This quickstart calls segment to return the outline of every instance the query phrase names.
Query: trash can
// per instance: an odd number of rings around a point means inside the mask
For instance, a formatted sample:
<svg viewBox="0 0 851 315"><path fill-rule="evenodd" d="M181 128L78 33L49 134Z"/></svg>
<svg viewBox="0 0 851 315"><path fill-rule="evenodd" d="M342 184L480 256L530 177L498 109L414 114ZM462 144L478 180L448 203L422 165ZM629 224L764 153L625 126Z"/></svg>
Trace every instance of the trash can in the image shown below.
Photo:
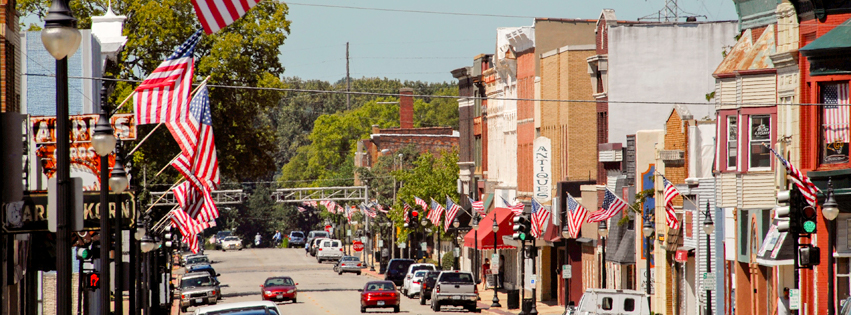
<svg viewBox="0 0 851 315"><path fill-rule="evenodd" d="M522 306L523 310L522 310L525 314L529 314L531 311L533 303L533 299L525 299L523 300L523 304Z"/></svg>
<svg viewBox="0 0 851 315"><path fill-rule="evenodd" d="M508 290L507 293L507 308L510 309L519 309L520 307L520 291L518 290Z"/></svg>

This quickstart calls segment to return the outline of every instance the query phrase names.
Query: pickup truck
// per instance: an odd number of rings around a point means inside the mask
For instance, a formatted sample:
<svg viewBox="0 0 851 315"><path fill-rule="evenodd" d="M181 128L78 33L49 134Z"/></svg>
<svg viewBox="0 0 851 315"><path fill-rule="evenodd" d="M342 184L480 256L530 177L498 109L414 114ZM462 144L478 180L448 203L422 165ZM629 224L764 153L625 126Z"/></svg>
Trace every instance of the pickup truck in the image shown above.
<svg viewBox="0 0 851 315"><path fill-rule="evenodd" d="M468 272L462 272L457 271L444 271L439 274L435 283L431 296L431 307L433 311L439 312L441 307L445 305L456 306L461 306L471 312L477 311L476 303L478 298L478 289L472 274Z"/></svg>

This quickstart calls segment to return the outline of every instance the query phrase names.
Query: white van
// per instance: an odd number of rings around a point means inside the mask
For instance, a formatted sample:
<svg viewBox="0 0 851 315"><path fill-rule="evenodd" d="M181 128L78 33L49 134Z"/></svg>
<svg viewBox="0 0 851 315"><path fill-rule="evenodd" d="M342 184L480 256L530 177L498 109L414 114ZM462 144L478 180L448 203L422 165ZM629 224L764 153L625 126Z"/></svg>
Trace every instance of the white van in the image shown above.
<svg viewBox="0 0 851 315"><path fill-rule="evenodd" d="M581 315L614 314L625 314L650 315L650 311L647 296L644 292L631 290L597 289L588 289L583 295L573 314Z"/></svg>
<svg viewBox="0 0 851 315"><path fill-rule="evenodd" d="M336 261L343 257L343 249L341 240L325 239L320 239L316 254L317 262L321 263L326 260Z"/></svg>

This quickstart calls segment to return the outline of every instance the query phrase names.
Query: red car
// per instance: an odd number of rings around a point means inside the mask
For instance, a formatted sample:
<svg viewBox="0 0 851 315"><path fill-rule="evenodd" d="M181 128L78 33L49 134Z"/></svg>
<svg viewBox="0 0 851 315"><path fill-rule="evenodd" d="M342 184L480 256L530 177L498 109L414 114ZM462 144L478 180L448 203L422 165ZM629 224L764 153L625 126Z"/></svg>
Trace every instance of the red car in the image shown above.
<svg viewBox="0 0 851 315"><path fill-rule="evenodd" d="M375 281L371 282L368 282L363 289L358 290L361 294L361 313L365 313L367 308L393 308L394 312L398 313L400 310L400 295L396 290L395 284L391 281Z"/></svg>
<svg viewBox="0 0 851 315"><path fill-rule="evenodd" d="M292 301L293 303L297 303L297 287L298 283L296 283L289 277L271 277L266 279L263 285L260 285L263 300L269 300L274 301L278 300L283 301Z"/></svg>

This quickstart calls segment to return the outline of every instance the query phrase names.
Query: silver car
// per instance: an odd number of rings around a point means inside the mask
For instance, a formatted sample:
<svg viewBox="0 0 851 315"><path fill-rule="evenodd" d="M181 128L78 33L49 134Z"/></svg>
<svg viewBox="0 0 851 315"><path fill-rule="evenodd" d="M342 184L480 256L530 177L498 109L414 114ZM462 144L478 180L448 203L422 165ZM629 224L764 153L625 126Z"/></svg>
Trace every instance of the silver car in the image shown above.
<svg viewBox="0 0 851 315"><path fill-rule="evenodd" d="M215 281L208 273L193 273L183 275L180 280L180 307L183 312L187 311L188 307L200 305L214 305L217 303L218 295Z"/></svg>
<svg viewBox="0 0 851 315"><path fill-rule="evenodd" d="M351 256L345 256L340 259L334 267L334 271L341 275L345 272L357 273L356 274L361 276L362 270L365 267L359 257Z"/></svg>

